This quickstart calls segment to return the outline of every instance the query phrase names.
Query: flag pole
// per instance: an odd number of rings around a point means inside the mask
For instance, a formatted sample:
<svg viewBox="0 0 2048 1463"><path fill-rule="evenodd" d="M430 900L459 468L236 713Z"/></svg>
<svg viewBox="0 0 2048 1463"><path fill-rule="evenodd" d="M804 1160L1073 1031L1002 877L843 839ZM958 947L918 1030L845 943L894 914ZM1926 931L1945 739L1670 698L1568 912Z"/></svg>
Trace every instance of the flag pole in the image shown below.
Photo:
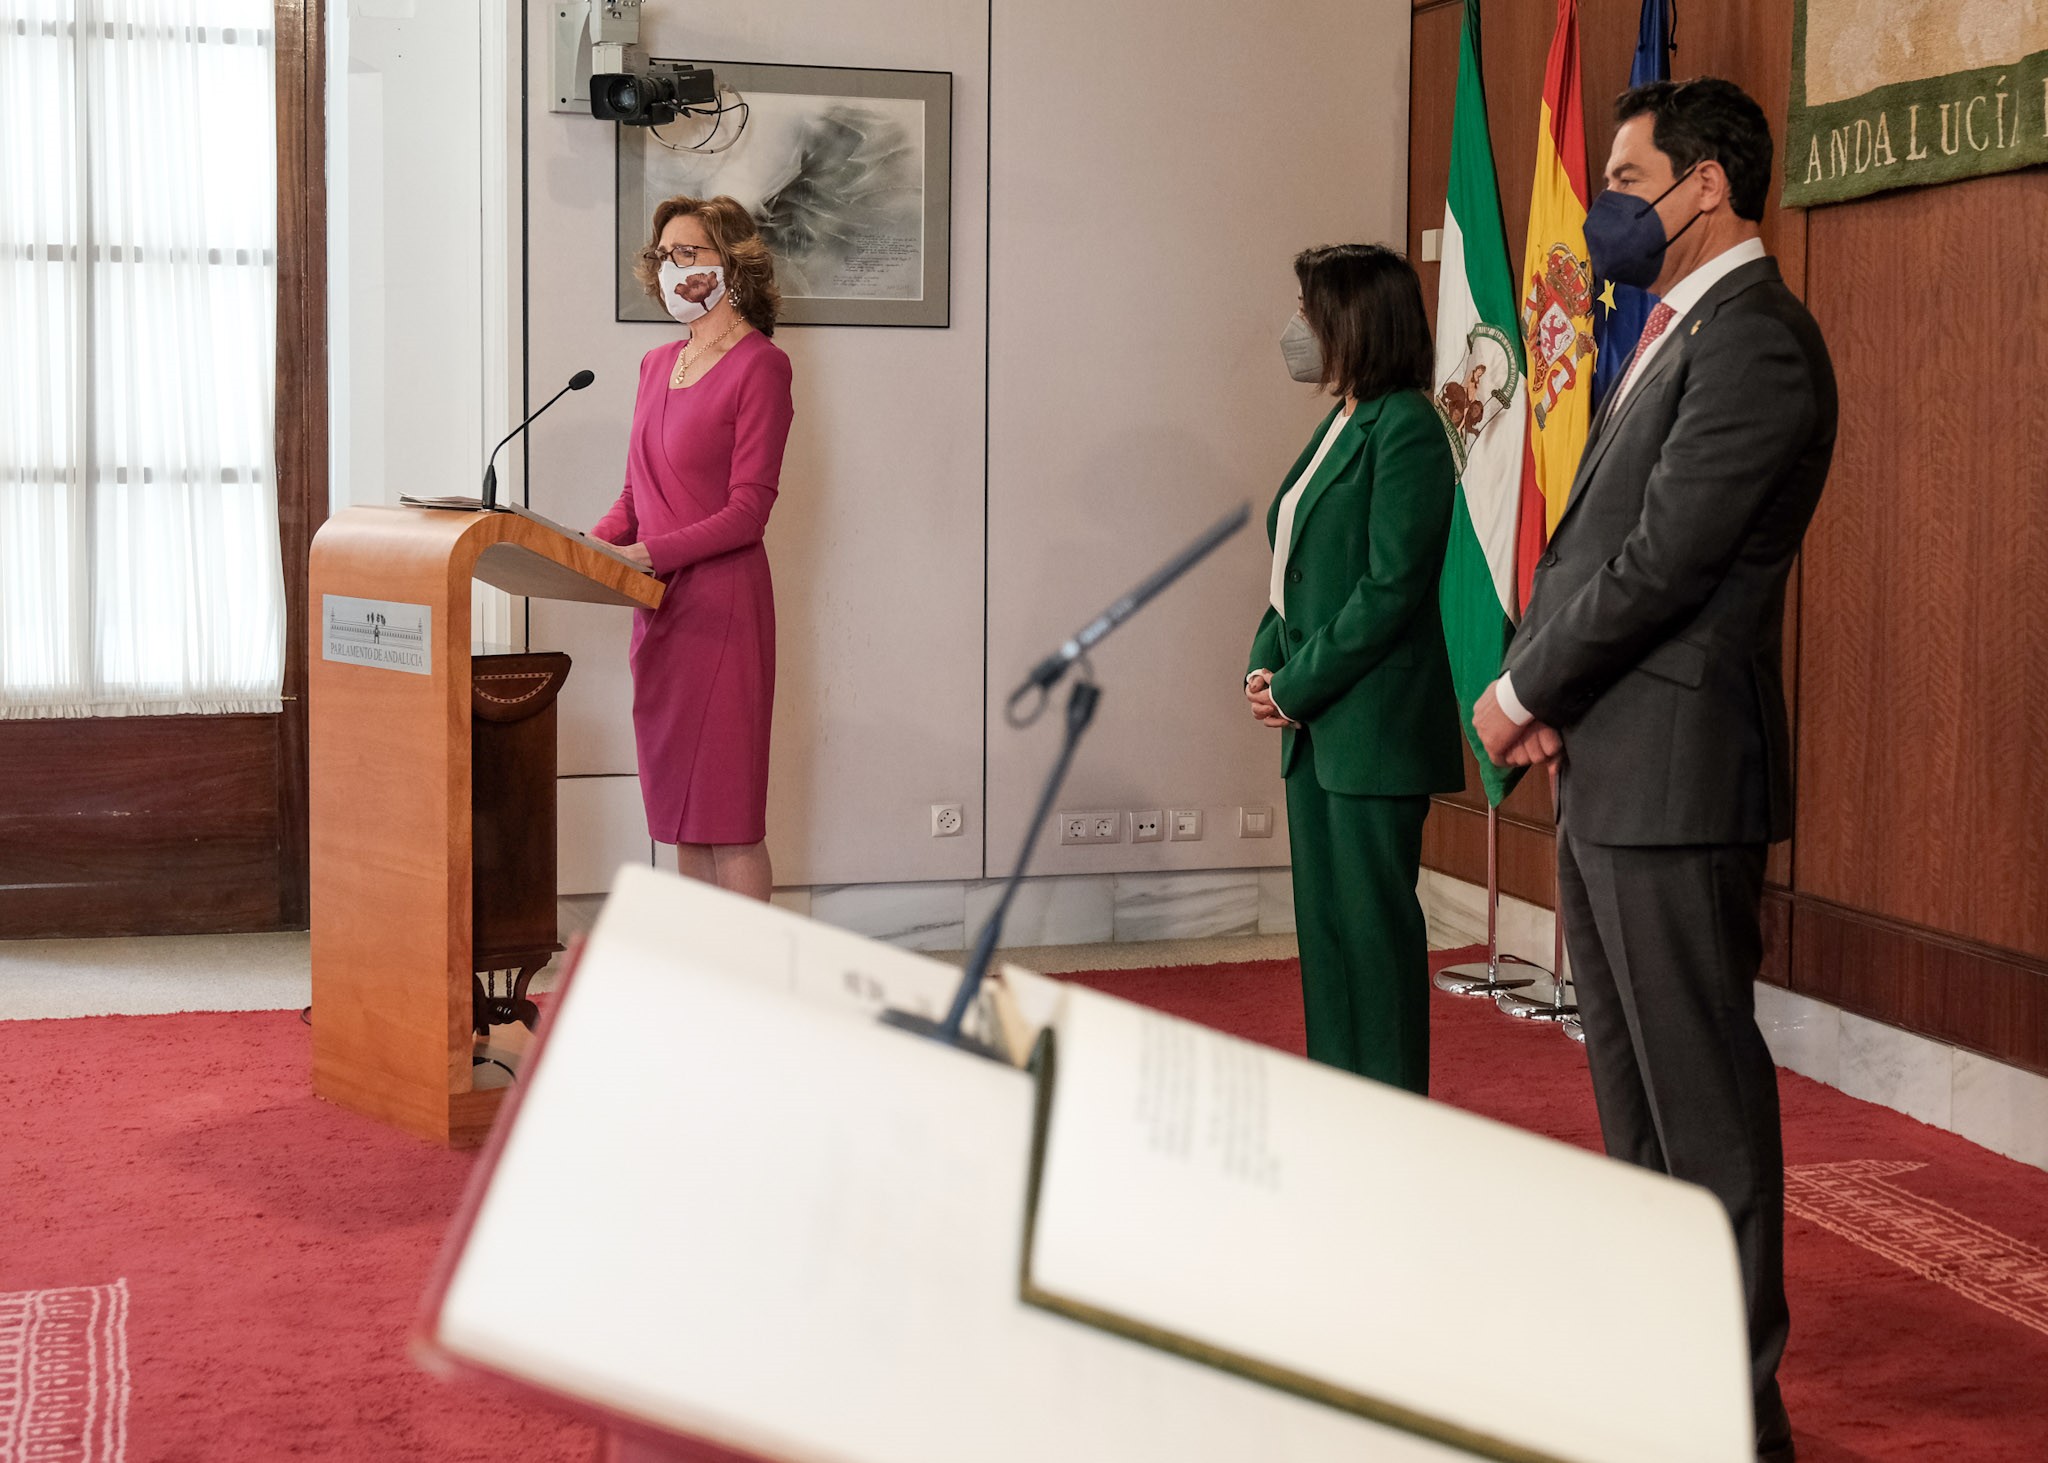
<svg viewBox="0 0 2048 1463"><path fill-rule="evenodd" d="M1554 929L1551 997L1548 1001L1510 991L1496 996L1496 1006L1503 1014L1520 1019L1563 1023L1578 1016L1576 1003L1567 1000L1566 993L1570 983L1565 964L1561 879L1562 833L1559 828L1555 833L1553 869L1553 893ZM1558 770L1554 761L1550 766L1553 808L1557 808Z"/></svg>
<svg viewBox="0 0 2048 1463"><path fill-rule="evenodd" d="M1455 965L1438 972L1434 979L1436 988L1454 995L1499 997L1534 984L1534 978L1504 977L1505 968L1511 965L1539 969L1500 949L1498 939L1498 911L1500 895L1498 865L1499 824L1498 809L1489 799L1487 814L1487 957L1485 961Z"/></svg>

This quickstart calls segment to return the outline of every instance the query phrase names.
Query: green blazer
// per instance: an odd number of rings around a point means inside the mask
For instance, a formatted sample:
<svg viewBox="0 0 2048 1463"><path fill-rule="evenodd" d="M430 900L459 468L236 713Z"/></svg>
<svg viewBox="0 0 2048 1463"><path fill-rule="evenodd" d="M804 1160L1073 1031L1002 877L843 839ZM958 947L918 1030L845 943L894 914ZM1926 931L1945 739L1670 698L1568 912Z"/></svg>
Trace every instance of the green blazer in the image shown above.
<svg viewBox="0 0 2048 1463"><path fill-rule="evenodd" d="M1253 642L1247 669L1273 671L1272 695L1284 714L1312 731L1313 771L1322 789L1339 794L1391 796L1459 791L1464 785L1460 722L1438 604L1438 586L1455 504L1457 471L1445 430L1432 402L1420 391L1404 390L1359 403L1297 503L1284 586L1285 617L1268 607ZM1282 498L1313 455L1332 419L1327 416L1284 479L1266 520L1271 544ZM1282 737L1282 775L1294 772L1301 739L1290 729Z"/></svg>

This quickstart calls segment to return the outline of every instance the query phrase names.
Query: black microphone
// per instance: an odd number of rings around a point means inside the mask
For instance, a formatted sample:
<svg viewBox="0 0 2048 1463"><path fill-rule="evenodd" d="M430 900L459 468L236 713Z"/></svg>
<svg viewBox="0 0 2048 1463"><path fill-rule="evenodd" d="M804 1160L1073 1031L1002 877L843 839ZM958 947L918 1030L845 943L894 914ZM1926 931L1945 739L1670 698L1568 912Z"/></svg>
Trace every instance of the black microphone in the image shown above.
<svg viewBox="0 0 2048 1463"><path fill-rule="evenodd" d="M488 459L481 494L481 506L484 511L496 511L497 482L494 465L496 453L516 435L569 391L579 391L593 384L595 377L592 371L585 369L574 374L563 389L532 413L499 442Z"/></svg>

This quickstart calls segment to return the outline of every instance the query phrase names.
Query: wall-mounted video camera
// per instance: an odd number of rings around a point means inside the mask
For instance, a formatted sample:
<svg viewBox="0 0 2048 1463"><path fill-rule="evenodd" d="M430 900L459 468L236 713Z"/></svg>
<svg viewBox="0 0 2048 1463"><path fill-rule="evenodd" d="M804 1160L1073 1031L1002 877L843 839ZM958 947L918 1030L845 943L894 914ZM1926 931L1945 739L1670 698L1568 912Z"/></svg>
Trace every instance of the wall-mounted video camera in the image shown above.
<svg viewBox="0 0 2048 1463"><path fill-rule="evenodd" d="M674 62L647 62L642 69L591 75L589 85L591 116L625 125L659 127L671 124L685 108L714 105L718 90L712 70Z"/></svg>
<svg viewBox="0 0 2048 1463"><path fill-rule="evenodd" d="M656 127L671 125L685 109L717 106L718 87L712 70L671 61L650 61L640 42L641 0L556 0L551 55L551 111L584 114L625 125Z"/></svg>

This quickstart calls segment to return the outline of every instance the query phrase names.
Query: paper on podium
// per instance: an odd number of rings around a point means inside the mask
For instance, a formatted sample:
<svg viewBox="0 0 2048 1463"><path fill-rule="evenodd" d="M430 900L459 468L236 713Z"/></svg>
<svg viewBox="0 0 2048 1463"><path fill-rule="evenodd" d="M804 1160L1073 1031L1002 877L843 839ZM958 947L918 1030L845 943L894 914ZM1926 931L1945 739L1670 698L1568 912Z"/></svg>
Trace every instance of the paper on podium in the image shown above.
<svg viewBox="0 0 2048 1463"><path fill-rule="evenodd" d="M1024 1302L1019 1290L1036 1102L1031 1076L874 1023L881 1003L941 1011L958 976L953 968L642 868L623 870L457 1230L422 1329L427 1351L639 1424L773 1459L857 1463L1080 1460L1558 1459L1573 1463L1736 1463L1747 1456L1746 1370L1737 1335L1732 1361L1707 1353L1691 1376L1651 1378L1633 1395L1590 1363L1673 1333L1650 1309L1711 1298L1714 1284L1675 1279L1618 1305L1598 1279L1603 1255L1581 1251L1563 1314L1545 1318L1499 1286L1527 1284L1506 1259L1453 1240L1402 1223L1456 1221L1451 1202L1517 1202L1536 1228L1551 1225L1559 1196L1534 1148L1566 1158L1565 1183L1599 1185L1580 1165L1625 1171L1520 1133L1469 1155L1500 1178L1469 1175L1462 1128L1389 1135L1432 1108L1409 1098L1372 1114L1357 1143L1390 1154L1335 1285L1364 1298L1335 1373L1410 1409L1439 1408L1461 1443L1421 1435ZM1061 1057L1034 1282L1049 1293L1106 1295L1135 1313L1125 1330L1200 1329L1203 1309L1175 1310L1172 1258L1152 1267L1136 1289L1097 1285L1075 1237L1118 1204L1087 1176L1104 1149L1059 1143L1062 1121L1118 1082L1112 1053L1137 1009L1017 972L1008 982L1013 1013L1054 1023ZM1188 1288L1210 1295L1219 1270L1239 1265L1231 1237L1266 1232L1234 1221L1159 1244L1160 1256L1199 1254ZM1535 1412L1566 1418L1566 1446L1536 1446L1518 1421L1559 1361L1596 1390ZM1527 1367L1526 1389L1471 1378L1478 1357ZM1136 1217L1103 1235L1112 1250L1146 1233ZM1253 1257L1247 1273L1286 1281L1282 1259ZM1309 1214L1301 1240L1321 1244L1329 1216ZM1292 1344L1282 1329L1245 1335L1263 1347ZM1290 1119L1313 1083L1270 1108ZM1706 1333L1725 1336L1727 1315L1706 1316ZM1324 1307L1308 1324L1343 1327Z"/></svg>

